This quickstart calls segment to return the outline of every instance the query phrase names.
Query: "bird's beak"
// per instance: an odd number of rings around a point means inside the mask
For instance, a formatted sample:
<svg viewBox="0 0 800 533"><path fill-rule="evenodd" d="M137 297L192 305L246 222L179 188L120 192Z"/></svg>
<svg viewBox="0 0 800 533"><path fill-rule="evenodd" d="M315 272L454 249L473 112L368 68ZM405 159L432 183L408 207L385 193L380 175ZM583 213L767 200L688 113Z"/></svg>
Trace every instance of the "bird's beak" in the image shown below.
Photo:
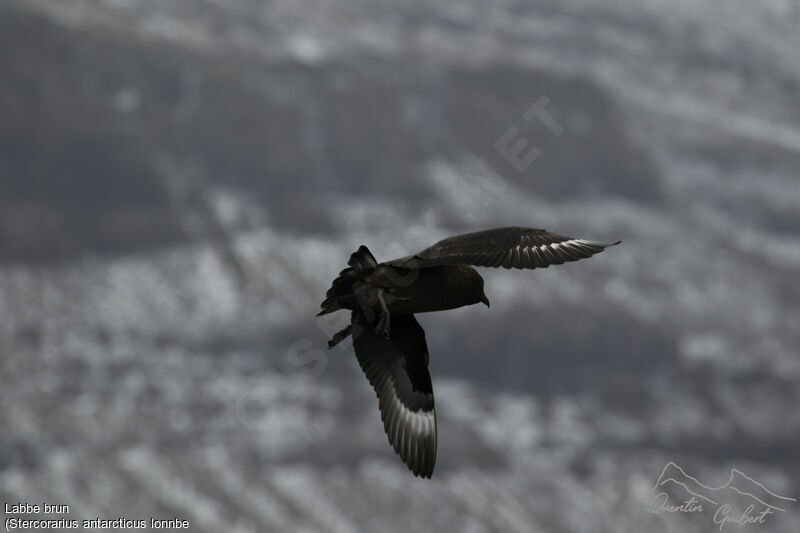
<svg viewBox="0 0 800 533"><path fill-rule="evenodd" d="M490 301L486 296L485 293L482 297L481 301L488 307L490 307Z"/></svg>

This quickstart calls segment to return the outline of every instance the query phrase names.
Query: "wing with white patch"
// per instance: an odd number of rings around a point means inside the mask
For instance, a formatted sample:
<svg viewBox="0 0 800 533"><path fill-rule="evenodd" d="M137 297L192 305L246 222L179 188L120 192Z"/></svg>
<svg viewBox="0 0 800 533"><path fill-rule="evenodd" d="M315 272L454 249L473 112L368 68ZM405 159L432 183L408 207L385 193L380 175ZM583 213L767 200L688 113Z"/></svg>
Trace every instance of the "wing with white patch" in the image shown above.
<svg viewBox="0 0 800 533"><path fill-rule="evenodd" d="M513 268L522 269L545 268L551 265L574 261L589 257L619 243L602 243L558 235L542 229L515 227L505 227L461 235L445 239L414 255L386 262L388 265L406 268L424 268L445 265L467 264L476 266Z"/></svg>
<svg viewBox="0 0 800 533"><path fill-rule="evenodd" d="M360 314L353 312L352 333L355 352L360 365L377 394L379 401L379 408L388 440L398 455L415 475L430 478L434 468L437 444L436 423L433 390L428 368L428 354L424 331L413 315L391 316L391 338L374 332L374 326L366 322Z"/></svg>

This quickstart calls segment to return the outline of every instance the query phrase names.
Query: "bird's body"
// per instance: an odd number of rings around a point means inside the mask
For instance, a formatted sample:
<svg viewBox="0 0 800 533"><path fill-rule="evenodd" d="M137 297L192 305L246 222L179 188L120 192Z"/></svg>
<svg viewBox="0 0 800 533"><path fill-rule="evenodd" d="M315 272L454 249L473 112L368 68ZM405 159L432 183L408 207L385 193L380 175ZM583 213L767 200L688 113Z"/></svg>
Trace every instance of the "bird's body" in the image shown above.
<svg viewBox="0 0 800 533"><path fill-rule="evenodd" d="M483 279L473 267L466 265L449 265L418 269L402 268L384 264L380 264L359 283L355 283L352 297L345 300L343 307L350 310L370 310L380 315L382 311L377 292L378 288L384 290L383 297L391 316L447 310L482 302L483 297Z"/></svg>
<svg viewBox="0 0 800 533"><path fill-rule="evenodd" d="M471 265L525 269L542 268L588 257L612 245L560 236L540 229L509 227L450 237L412 256L379 263L364 245L353 253L345 270L335 279L322 304L320 315L346 308L352 312L351 325L335 335L328 344L332 347L351 334L357 359L379 397L379 407L389 442L415 475L430 477L434 467L436 451L436 426L432 386L428 369L428 354L424 331L413 316L417 313L446 310L483 302L488 306L490 302L484 293L484 280Z"/></svg>

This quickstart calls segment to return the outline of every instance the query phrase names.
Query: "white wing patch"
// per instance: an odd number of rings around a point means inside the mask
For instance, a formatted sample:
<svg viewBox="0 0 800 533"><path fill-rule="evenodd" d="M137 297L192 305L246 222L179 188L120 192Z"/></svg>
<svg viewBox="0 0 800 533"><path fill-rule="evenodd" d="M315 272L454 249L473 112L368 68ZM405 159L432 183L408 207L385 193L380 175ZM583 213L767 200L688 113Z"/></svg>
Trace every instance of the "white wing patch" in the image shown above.
<svg viewBox="0 0 800 533"><path fill-rule="evenodd" d="M416 465L424 472L431 472L435 461L437 441L435 410L426 411L421 409L414 411L405 406L398 397L392 378L388 376L381 388L379 406L384 424L384 428L390 443L398 455L409 465Z"/></svg>

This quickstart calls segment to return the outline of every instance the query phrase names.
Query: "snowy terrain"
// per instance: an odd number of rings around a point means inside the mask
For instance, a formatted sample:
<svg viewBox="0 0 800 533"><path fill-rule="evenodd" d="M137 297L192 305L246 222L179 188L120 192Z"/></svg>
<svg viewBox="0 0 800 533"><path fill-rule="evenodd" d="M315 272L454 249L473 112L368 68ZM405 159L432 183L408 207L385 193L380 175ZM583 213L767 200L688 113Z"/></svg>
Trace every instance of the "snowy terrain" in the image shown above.
<svg viewBox="0 0 800 533"><path fill-rule="evenodd" d="M468 1L432 6L421 2L201 0L8 0L0 5L0 359L0 501L69 504L76 518L186 518L196 531L615 531L712 531L712 514L648 514L652 487L669 460L710 485L722 485L735 467L777 493L800 499L800 326L800 54L800 8L793 1ZM346 317L313 318L324 292L356 246L366 243L380 260L405 255L450 234L506 224L533 226L596 240L623 240L623 244L586 261L535 272L483 271L492 305L418 317L427 332L439 425L437 468L431 482L413 478L387 445L373 394L347 343L328 353L324 343ZM495 145L511 127L541 153L520 171ZM800 502L742 530L794 532L800 527ZM533 104L544 101L556 125L524 116Z"/></svg>

